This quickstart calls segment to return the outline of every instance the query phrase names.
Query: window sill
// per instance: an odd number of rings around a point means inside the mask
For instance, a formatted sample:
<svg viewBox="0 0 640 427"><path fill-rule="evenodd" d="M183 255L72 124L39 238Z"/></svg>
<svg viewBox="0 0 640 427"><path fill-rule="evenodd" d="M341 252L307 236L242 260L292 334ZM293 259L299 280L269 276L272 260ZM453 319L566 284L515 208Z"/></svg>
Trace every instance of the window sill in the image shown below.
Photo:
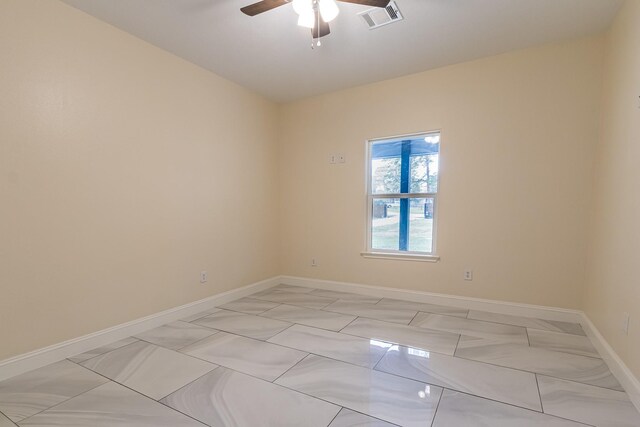
<svg viewBox="0 0 640 427"><path fill-rule="evenodd" d="M378 259L400 260L405 261L433 262L437 262L441 259L439 256L431 255L404 254L395 253L373 252L362 252L361 256L365 258Z"/></svg>

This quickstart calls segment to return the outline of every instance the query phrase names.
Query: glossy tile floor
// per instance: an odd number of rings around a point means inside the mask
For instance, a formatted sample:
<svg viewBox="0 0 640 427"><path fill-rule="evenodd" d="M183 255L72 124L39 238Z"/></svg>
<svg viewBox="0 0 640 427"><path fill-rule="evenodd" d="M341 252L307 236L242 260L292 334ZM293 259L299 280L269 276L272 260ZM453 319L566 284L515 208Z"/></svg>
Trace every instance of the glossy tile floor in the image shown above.
<svg viewBox="0 0 640 427"><path fill-rule="evenodd" d="M578 324L472 311L434 305L339 292L281 285L261 292L13 378L0 383L0 427L31 426L300 426L304 427L405 426L462 427L484 426L607 427L640 426L640 415Z"/></svg>

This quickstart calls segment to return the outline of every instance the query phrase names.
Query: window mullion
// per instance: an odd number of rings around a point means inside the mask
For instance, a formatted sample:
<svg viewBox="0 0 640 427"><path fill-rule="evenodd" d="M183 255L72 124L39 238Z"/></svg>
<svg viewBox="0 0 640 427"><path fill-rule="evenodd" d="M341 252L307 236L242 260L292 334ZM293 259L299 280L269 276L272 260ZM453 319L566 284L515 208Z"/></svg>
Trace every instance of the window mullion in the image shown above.
<svg viewBox="0 0 640 427"><path fill-rule="evenodd" d="M408 251L409 239L409 198L402 198L400 201L399 236L399 250L404 251ZM401 179L400 192L404 194L409 193L410 169L411 141L407 140L402 142L401 151Z"/></svg>

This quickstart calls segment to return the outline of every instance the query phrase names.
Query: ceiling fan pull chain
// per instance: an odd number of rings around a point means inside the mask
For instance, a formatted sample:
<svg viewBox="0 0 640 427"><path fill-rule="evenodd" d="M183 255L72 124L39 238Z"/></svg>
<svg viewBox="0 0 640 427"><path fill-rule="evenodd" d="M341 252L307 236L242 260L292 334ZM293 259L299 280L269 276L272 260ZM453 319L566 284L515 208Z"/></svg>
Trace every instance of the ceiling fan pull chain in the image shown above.
<svg viewBox="0 0 640 427"><path fill-rule="evenodd" d="M317 40L316 46L320 47L321 46L320 37L320 22L321 16L318 10L319 5L318 4L318 0L313 0L315 3L314 7L317 12L316 13L316 17L317 17L316 21L317 37L318 35Z"/></svg>

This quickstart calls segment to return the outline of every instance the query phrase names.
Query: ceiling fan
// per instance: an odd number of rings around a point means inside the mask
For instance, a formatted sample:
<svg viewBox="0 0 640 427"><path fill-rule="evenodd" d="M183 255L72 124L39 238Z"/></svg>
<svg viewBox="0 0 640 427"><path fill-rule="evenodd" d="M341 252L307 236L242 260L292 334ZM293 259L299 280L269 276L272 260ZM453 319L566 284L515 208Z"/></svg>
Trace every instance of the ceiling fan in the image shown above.
<svg viewBox="0 0 640 427"><path fill-rule="evenodd" d="M294 9L299 16L298 25L311 29L313 39L317 39L325 36L330 33L329 22L333 20L338 15L339 11L335 0L263 0L240 9L245 15L254 16L287 4L292 3ZM390 0L337 0L343 2L375 7L379 7L384 8L389 4Z"/></svg>

